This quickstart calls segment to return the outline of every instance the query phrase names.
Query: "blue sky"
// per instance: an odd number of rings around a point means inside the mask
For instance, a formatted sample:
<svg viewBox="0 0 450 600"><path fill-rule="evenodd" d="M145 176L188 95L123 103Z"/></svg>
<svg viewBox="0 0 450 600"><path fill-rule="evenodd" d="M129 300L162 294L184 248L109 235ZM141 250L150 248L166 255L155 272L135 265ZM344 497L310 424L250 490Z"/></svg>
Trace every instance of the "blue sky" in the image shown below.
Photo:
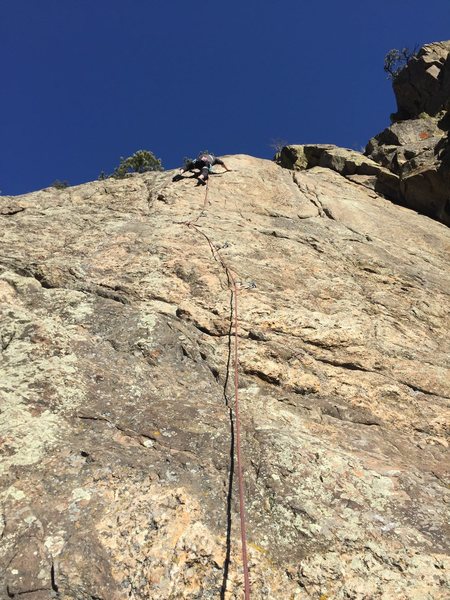
<svg viewBox="0 0 450 600"><path fill-rule="evenodd" d="M360 150L372 136L389 125L389 114L396 110L394 94L383 70L384 55L391 49L450 39L450 0L379 0L373 3L362 0L322 0L316 3L299 0L237 0L200 2L171 0L0 0L0 191L12 195L46 187L58 178L75 184L96 179L101 170L111 172L121 159L139 149L151 149L169 170L181 164L184 158L206 148L217 154L246 153L265 158L273 157L272 141L278 139L291 143L331 143Z"/></svg>

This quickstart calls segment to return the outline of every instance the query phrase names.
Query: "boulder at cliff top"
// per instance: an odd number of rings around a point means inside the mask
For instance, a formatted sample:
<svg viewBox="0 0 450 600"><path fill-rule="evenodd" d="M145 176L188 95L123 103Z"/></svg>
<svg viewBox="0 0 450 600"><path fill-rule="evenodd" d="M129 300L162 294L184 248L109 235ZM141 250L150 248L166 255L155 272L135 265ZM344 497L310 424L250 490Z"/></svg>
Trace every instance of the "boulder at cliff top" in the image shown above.
<svg viewBox="0 0 450 600"><path fill-rule="evenodd" d="M364 152L367 156L393 172L399 177L400 203L450 226L450 149L448 137L450 118L450 41L425 45L392 82L397 101L398 111L393 117L395 122L381 133L370 140Z"/></svg>
<svg viewBox="0 0 450 600"><path fill-rule="evenodd" d="M410 59L406 67L394 78L393 87L397 102L398 110L396 118L402 120L418 117L422 112L435 117L444 110L450 110L450 39L449 41L437 42L423 46L417 54Z"/></svg>
<svg viewBox="0 0 450 600"><path fill-rule="evenodd" d="M329 598L434 600L448 598L448 509L450 497L445 470L448 460L450 233L444 225L396 205L330 169L318 166L305 171L289 171L271 162L244 156L226 157L231 173L212 176L205 207L205 191L187 177L173 184L171 172L143 174L119 181L108 179L62 190L49 189L14 198L0 198L1 405L0 424L1 444L0 582L4 598L92 600L229 599L242 598L237 502L233 469L232 371L230 362L232 301L224 264L234 272L239 286L239 369L252 597L272 600Z"/></svg>
<svg viewBox="0 0 450 600"><path fill-rule="evenodd" d="M282 166L289 169L300 170L309 169L319 166L331 169L353 181L371 189L384 196L398 203L401 199L399 187L400 182L398 176L371 159L356 151L327 144L292 145L283 147L276 161Z"/></svg>

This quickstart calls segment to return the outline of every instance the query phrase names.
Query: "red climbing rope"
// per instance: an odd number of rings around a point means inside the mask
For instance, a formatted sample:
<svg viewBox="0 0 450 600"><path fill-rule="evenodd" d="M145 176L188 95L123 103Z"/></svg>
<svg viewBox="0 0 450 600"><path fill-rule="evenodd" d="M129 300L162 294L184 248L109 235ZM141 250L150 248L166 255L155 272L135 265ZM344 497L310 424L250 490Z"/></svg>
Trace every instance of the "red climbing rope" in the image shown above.
<svg viewBox="0 0 450 600"><path fill-rule="evenodd" d="M229 287L233 295L233 316L232 314L234 333L234 390L235 402L234 407L236 431L236 451L238 478L239 508L240 516L240 525L244 582L244 596L245 600L250 600L250 587L247 550L246 517L245 511L244 488L244 482L242 461L241 440L240 406L239 403L239 374L238 323L239 319L238 308L238 290L235 277L225 261L210 239L196 224L207 204L208 194L208 181L207 181L205 197L202 210L195 220L184 223L205 237L211 249L213 256L221 265L227 276Z"/></svg>
<svg viewBox="0 0 450 600"><path fill-rule="evenodd" d="M209 178L208 180L207 178L206 183L205 197L203 205L203 209L204 211L207 205L208 197L208 196Z"/></svg>
<svg viewBox="0 0 450 600"><path fill-rule="evenodd" d="M227 272L233 286L234 304L234 331L235 335L234 348L234 374L235 396L235 411L236 433L236 447L238 478L239 497L240 513L241 536L242 550L242 557L244 577L244 595L246 600L250 600L250 586L248 569L247 546L246 523L243 473L241 455L241 432L239 408L238 350L238 298L236 282L231 272L227 268Z"/></svg>
<svg viewBox="0 0 450 600"><path fill-rule="evenodd" d="M208 193L209 181L208 178L206 181L206 185L205 196L202 208L194 220L185 222L183 223L189 227L194 225L204 213L205 210L207 206L208 200Z"/></svg>

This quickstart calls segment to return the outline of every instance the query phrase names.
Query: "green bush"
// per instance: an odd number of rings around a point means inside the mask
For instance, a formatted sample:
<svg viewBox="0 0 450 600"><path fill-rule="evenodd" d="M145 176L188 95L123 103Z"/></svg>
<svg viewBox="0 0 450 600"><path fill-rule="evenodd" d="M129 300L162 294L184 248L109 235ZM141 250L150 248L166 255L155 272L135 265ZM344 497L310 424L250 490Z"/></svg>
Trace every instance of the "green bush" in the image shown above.
<svg viewBox="0 0 450 600"><path fill-rule="evenodd" d="M121 157L121 162L115 169L111 175L112 178L121 179L125 177L127 173L142 173L150 171L164 171L160 158L158 160L152 152L145 150L140 150L127 158ZM99 179L103 179L107 177L104 172L99 175Z"/></svg>
<svg viewBox="0 0 450 600"><path fill-rule="evenodd" d="M50 187L57 188L55 189L61 190L66 188L69 187L69 183L67 181L55 180L51 185Z"/></svg>

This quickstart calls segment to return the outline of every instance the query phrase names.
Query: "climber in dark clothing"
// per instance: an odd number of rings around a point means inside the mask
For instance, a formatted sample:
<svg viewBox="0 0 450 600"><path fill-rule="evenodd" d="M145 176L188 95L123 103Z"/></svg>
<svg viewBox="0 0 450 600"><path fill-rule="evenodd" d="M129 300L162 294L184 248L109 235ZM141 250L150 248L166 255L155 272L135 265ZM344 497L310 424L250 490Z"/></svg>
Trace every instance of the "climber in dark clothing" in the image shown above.
<svg viewBox="0 0 450 600"><path fill-rule="evenodd" d="M205 153L201 153L195 161L191 160L187 162L185 166L180 171L180 175L187 171L192 171L197 169L201 172L198 176L198 185L206 185L212 166L217 165L217 164L223 166L226 171L230 171L222 160L218 158L211 154Z"/></svg>

